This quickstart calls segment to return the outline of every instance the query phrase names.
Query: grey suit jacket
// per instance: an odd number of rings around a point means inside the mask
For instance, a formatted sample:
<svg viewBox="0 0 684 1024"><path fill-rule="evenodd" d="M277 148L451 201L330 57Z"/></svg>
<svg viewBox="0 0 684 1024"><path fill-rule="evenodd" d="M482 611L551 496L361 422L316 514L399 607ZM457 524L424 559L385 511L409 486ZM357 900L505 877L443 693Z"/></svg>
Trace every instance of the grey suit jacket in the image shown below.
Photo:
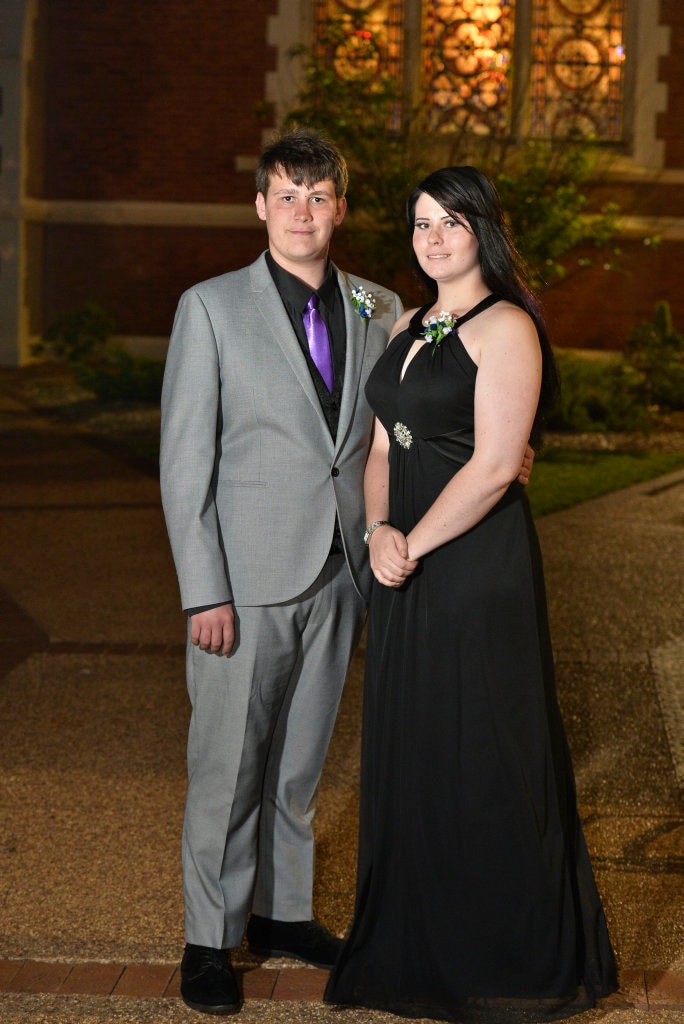
<svg viewBox="0 0 684 1024"><path fill-rule="evenodd" d="M373 418L363 390L371 368L387 344L389 331L403 308L397 295L371 282L336 271L345 306L347 333L346 368L336 442L332 440L301 348L262 254L251 266L203 282L186 291L180 299L169 344L163 387L160 467L162 499L184 609L234 600L237 605L277 604L300 595L315 581L329 553L336 516L339 520L346 557L357 589L365 596L371 579L362 538L365 525L362 483ZM371 320L362 320L348 298L356 285L372 292L377 304Z"/></svg>

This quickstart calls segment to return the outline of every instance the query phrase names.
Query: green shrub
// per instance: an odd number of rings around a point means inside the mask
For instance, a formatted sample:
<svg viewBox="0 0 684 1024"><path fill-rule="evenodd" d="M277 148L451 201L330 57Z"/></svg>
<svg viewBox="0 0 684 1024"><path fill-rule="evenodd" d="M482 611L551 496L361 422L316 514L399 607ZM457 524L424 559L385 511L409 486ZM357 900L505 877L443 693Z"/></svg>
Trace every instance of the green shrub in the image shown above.
<svg viewBox="0 0 684 1024"><path fill-rule="evenodd" d="M518 248L529 271L532 285L539 290L559 282L567 272L562 260L575 247L583 245L588 253L592 247L608 266L619 252L611 242L617 232L618 206L613 203L606 204L598 214L589 215L586 187L597 170L599 150L587 142L568 139L549 141L529 140L507 154L503 167L492 175L511 226ZM582 265L589 265L592 261L585 255Z"/></svg>
<svg viewBox="0 0 684 1024"><path fill-rule="evenodd" d="M553 405L548 411L546 417L546 429L577 432L606 431L648 431L652 422L648 408L643 403L640 375L620 357L608 358L592 358L565 352L555 352L560 378L560 391Z"/></svg>
<svg viewBox="0 0 684 1024"><path fill-rule="evenodd" d="M646 404L658 406L670 410L684 410L684 336L674 329L669 303L664 301L656 304L652 320L644 322L633 330L628 340L625 353L628 363L640 374L643 399Z"/></svg>
<svg viewBox="0 0 684 1024"><path fill-rule="evenodd" d="M48 355L59 361L64 361L72 364L81 362L95 355L106 346L116 327L114 319L103 309L95 303L86 303L82 308L62 314L49 325L39 342L33 346L33 355Z"/></svg>
<svg viewBox="0 0 684 1024"><path fill-rule="evenodd" d="M160 402L164 365L163 361L150 358L132 355L120 347L110 346L107 352L107 360L94 365L84 363L74 364L74 374L78 383L94 393L97 399L103 403L121 401L156 403Z"/></svg>
<svg viewBox="0 0 684 1024"><path fill-rule="evenodd" d="M78 384L91 391L101 403L121 401L156 403L160 401L164 364L161 360L132 355L120 346L110 341L116 322L107 312L94 303L87 303L83 308L60 315L46 330L40 342L32 349L35 355L48 355L69 365Z"/></svg>

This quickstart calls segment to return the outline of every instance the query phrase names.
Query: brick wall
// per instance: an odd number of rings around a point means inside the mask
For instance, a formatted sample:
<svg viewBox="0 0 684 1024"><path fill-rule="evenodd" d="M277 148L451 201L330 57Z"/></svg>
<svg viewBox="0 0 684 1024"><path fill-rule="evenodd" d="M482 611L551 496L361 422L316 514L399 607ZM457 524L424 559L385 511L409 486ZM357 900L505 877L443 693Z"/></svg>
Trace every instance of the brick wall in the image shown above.
<svg viewBox="0 0 684 1024"><path fill-rule="evenodd" d="M89 0L53 0L45 6L45 197L56 199L121 199L211 202L240 202L253 200L253 175L235 170L236 155L259 154L262 128L256 110L263 101L265 72L274 67L275 49L266 45L266 18L276 10L277 0L119 0L97 4Z"/></svg>
<svg viewBox="0 0 684 1024"><path fill-rule="evenodd" d="M241 231L204 228L182 228L81 225L49 225L45 228L43 243L44 274L43 323L47 326L59 313L80 308L87 302L96 302L114 316L120 333L139 335L168 335L179 296L188 287L199 281L248 264L266 247L266 235L263 227Z"/></svg>
<svg viewBox="0 0 684 1024"><path fill-rule="evenodd" d="M680 331L684 331L684 294L681 284L681 271L684 264L684 242L663 243L656 249L647 248L640 240L620 241L621 254L615 270L605 271L599 263L590 268L571 273L564 282L547 290L542 297L553 344L558 346L619 351L623 349L632 329L646 319L651 319L656 301L669 301L675 325Z"/></svg>
<svg viewBox="0 0 684 1024"><path fill-rule="evenodd" d="M236 157L259 155L264 124L256 112L264 100L265 74L275 66L275 50L266 44L266 19L277 10L277 0L128 0L95 4L90 0L53 0L43 8L42 36L45 128L43 173L32 173L36 193L55 200L123 200L219 203L253 203L254 172L236 170ZM255 230L45 224L42 239L42 309L35 309L31 329L38 333L59 314L95 300L115 317L121 333L167 335L180 292L195 282L248 263L265 247L265 233L255 216Z"/></svg>

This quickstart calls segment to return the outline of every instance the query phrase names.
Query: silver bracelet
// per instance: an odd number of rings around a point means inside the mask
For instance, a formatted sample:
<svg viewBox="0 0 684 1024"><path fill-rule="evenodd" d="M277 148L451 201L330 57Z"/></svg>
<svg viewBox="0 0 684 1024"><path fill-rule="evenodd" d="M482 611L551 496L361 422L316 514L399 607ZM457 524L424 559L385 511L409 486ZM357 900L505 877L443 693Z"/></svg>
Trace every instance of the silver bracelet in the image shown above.
<svg viewBox="0 0 684 1024"><path fill-rule="evenodd" d="M389 521L382 520L373 522L370 526L368 526L364 534L364 544L367 545L374 531L379 527L385 525L392 525Z"/></svg>

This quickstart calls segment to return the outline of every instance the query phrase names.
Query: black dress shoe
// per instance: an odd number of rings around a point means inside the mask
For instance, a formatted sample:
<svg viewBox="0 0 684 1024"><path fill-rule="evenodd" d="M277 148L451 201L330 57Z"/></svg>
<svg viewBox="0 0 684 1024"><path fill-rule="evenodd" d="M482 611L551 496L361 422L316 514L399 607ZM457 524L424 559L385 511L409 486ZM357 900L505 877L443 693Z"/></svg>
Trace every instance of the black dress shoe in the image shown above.
<svg viewBox="0 0 684 1024"><path fill-rule="evenodd" d="M181 996L186 1005L195 1010L216 1015L225 1015L238 1012L241 1004L239 989L226 950L187 944L181 963Z"/></svg>
<svg viewBox="0 0 684 1024"><path fill-rule="evenodd" d="M279 921L252 914L246 932L249 950L253 953L262 956L287 956L306 962L318 967L329 969L335 965L343 944L342 940L335 937L316 921L292 922Z"/></svg>

